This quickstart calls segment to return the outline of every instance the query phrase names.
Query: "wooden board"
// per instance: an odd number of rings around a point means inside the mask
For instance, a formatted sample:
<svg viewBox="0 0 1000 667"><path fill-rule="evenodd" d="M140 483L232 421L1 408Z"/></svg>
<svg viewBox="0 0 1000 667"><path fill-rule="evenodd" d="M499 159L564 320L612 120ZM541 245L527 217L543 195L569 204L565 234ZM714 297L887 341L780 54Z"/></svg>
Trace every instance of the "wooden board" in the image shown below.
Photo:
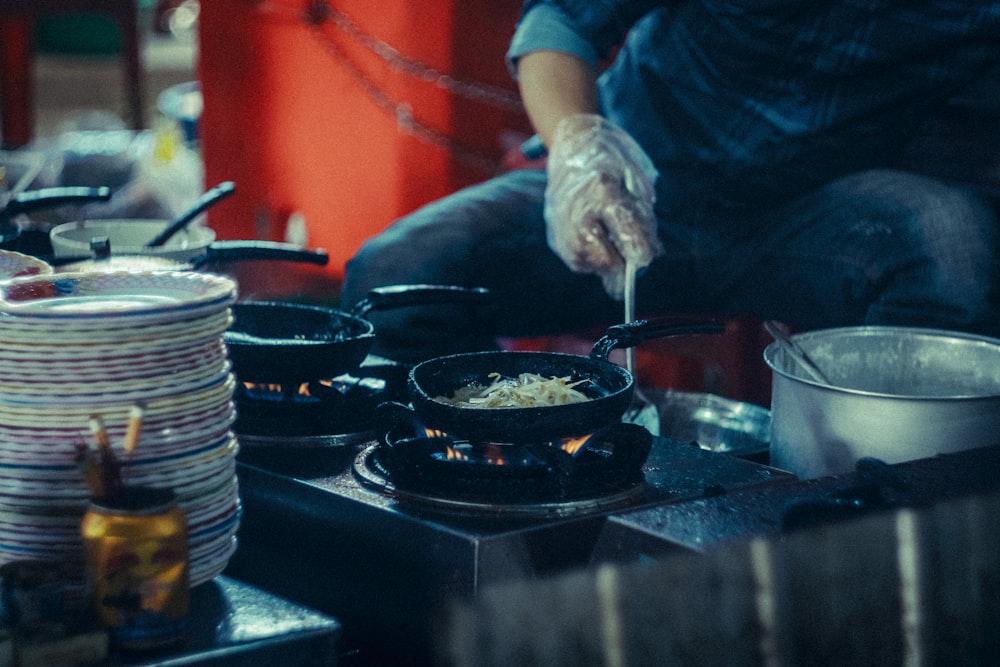
<svg viewBox="0 0 1000 667"><path fill-rule="evenodd" d="M799 531L771 539L758 538L722 546L700 555L684 553L655 562L623 566L606 566L550 579L522 582L484 590L475 601L451 600L442 616L438 656L440 663L454 666L519 665L860 665L990 664L1000 653L1000 493L965 498L922 509L905 509Z"/></svg>

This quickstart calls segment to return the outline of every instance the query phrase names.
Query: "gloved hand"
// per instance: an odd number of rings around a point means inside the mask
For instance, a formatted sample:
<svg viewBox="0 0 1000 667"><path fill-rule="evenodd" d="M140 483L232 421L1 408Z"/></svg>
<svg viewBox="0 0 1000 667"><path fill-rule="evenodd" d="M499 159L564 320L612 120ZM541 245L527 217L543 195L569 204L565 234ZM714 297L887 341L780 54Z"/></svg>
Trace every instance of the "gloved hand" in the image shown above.
<svg viewBox="0 0 1000 667"><path fill-rule="evenodd" d="M638 268L647 266L664 251L658 236L654 210L656 170L640 146L625 131L598 115L578 114L562 119L556 129L547 161L548 180L544 209L548 245L573 272L595 274L601 277L606 292L614 299L623 300L625 261L632 260Z"/></svg>

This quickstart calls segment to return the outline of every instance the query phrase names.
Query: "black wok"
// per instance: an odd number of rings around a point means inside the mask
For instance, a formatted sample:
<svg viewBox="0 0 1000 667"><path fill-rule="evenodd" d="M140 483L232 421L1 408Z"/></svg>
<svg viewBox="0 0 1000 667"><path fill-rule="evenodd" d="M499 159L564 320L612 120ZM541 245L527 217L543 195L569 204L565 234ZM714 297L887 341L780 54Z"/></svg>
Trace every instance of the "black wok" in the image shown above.
<svg viewBox="0 0 1000 667"><path fill-rule="evenodd" d="M607 360L611 349L631 347L645 340L682 335L723 333L723 324L713 321L690 322L667 319L649 322L642 320L611 327L595 345L589 357L561 353L501 351L459 354L435 358L416 365L409 374L408 387L413 411L423 425L445 432L454 437L486 442L543 442L565 437L586 435L619 421L630 404L634 390L634 376L624 368ZM533 373L547 377L569 377L571 382L584 381L575 387L591 399L585 402L564 405L518 408L480 408L455 406L438 399L472 384L489 385L493 373L515 378L522 373Z"/></svg>
<svg viewBox="0 0 1000 667"><path fill-rule="evenodd" d="M297 383L335 377L355 370L364 360L375 340L374 326L363 316L372 311L420 304L468 302L483 303L489 298L489 292L482 288L428 285L399 285L374 289L348 312L315 305L275 302L243 302L232 305L234 321L224 335L235 374L240 381L263 383Z"/></svg>

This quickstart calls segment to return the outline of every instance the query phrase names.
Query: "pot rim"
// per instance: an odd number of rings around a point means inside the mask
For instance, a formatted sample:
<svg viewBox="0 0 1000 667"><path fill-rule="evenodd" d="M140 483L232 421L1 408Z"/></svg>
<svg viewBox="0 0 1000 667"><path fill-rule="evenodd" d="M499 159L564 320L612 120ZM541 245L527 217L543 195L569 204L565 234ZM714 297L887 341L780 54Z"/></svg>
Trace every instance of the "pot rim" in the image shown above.
<svg viewBox="0 0 1000 667"><path fill-rule="evenodd" d="M904 336L912 338L922 338L948 340L964 343L977 343L996 348L1000 356L1000 339L989 336L939 328L892 325L859 325L809 330L794 334L792 338L810 352L810 343L819 340L847 336L860 338L865 337L879 337ZM793 364L780 364L778 358L782 354L779 342L773 342L764 349L763 357L775 376L780 376L797 383L805 384L820 390L849 395L895 400L943 402L972 401L976 400L993 401L1000 397L1000 384L993 393L970 393L947 395L926 395L903 393L893 393L824 384L804 375L799 375L785 368Z"/></svg>
<svg viewBox="0 0 1000 667"><path fill-rule="evenodd" d="M116 227L134 228L144 227L150 230L149 241L170 223L169 219L153 218L110 218L108 219L87 219L62 223L52 228L49 234L53 249L53 253L56 258L86 256L92 253L90 243L70 238L66 235L81 228L105 230L110 237ZM137 255L185 258L203 251L216 240L216 233L211 227L193 222L162 246L148 247L141 245L128 245L112 244L112 256ZM186 244L176 242L182 239L188 239Z"/></svg>

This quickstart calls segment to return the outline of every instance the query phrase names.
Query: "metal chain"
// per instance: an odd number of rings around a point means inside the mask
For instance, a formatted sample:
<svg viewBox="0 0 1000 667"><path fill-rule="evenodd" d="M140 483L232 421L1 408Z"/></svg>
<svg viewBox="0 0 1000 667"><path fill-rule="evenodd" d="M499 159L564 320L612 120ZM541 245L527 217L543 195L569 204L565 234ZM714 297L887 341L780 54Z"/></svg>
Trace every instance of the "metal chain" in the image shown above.
<svg viewBox="0 0 1000 667"><path fill-rule="evenodd" d="M523 111L520 101L511 91L483 84L462 82L429 66L402 55L392 46L366 34L354 23L323 0L312 0L303 13L302 19L313 31L320 43L347 72L376 106L395 119L398 128L403 132L441 148L452 154L461 162L487 175L494 175L498 169L497 160L465 145L452 137L420 121L414 116L412 106L405 102L398 102L364 72L326 32L323 27L330 23L361 43L387 63L392 68L436 85L455 95L500 107L506 110Z"/></svg>
<svg viewBox="0 0 1000 667"><path fill-rule="evenodd" d="M395 119L398 128L402 131L448 151L465 164L490 175L496 173L497 167L496 161L465 146L451 137L421 122L414 117L411 106L404 102L397 102L363 73L336 44L329 40L322 38L321 43L347 71L368 97L381 109Z"/></svg>
<svg viewBox="0 0 1000 667"><path fill-rule="evenodd" d="M460 97L488 104L507 111L523 112L523 106L518 94L508 89L479 82L469 82L456 79L450 75L420 61L401 54L395 47L365 32L352 19L323 0L313 0L305 11L305 21L316 25L329 21L342 31L387 63L389 67L404 74L430 83Z"/></svg>

